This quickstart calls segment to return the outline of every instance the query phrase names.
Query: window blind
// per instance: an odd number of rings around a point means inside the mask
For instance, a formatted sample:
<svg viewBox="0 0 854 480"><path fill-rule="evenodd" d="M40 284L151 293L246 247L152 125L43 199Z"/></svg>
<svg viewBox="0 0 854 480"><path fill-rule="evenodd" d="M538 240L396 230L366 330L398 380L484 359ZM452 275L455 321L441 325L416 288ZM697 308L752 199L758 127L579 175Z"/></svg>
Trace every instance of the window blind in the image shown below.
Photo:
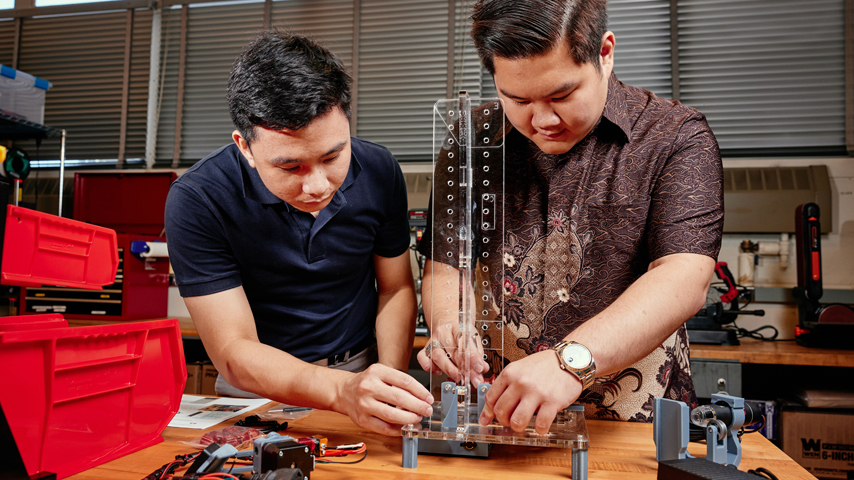
<svg viewBox="0 0 854 480"><path fill-rule="evenodd" d="M359 51L358 119L357 136L387 146L399 161L429 161L432 154L432 107L437 99L445 98L447 85L448 25L449 3L443 1L399 0L362 0Z"/></svg>
<svg viewBox="0 0 854 480"><path fill-rule="evenodd" d="M20 52L18 69L47 80L54 86L46 93L45 124L52 127L67 130L66 159L116 159L118 155L123 77L126 11L65 16L39 17L25 19L22 26ZM52 138L43 141L37 155L35 141L21 142L22 147L35 159L59 159L60 139Z"/></svg>
<svg viewBox="0 0 854 480"><path fill-rule="evenodd" d="M629 85L647 89L664 98L672 98L671 65L671 52L670 0L608 0L609 29L614 33L616 39L614 71L620 80Z"/></svg>
<svg viewBox="0 0 854 480"><path fill-rule="evenodd" d="M748 2L737 0L679 0L678 31L681 100L705 113L722 149L740 149L844 146L845 113L844 108L844 0L755 0Z"/></svg>
<svg viewBox="0 0 854 480"><path fill-rule="evenodd" d="M0 18L0 64L12 67L14 41L15 27L15 22L13 18L6 19ZM0 17L2 16L2 12L0 12Z"/></svg>
<svg viewBox="0 0 854 480"><path fill-rule="evenodd" d="M184 88L184 103L180 160L182 165L194 163L221 146L232 142L231 135L234 129L229 113L225 97L228 76L235 58L249 41L263 26L263 3L242 3L221 6L204 4L191 5L188 13L187 54L186 76Z"/></svg>
<svg viewBox="0 0 854 480"><path fill-rule="evenodd" d="M353 69L353 26L354 4L353 0L277 0L272 3L272 25L284 30L307 36L317 41L330 50L341 60L352 75Z"/></svg>

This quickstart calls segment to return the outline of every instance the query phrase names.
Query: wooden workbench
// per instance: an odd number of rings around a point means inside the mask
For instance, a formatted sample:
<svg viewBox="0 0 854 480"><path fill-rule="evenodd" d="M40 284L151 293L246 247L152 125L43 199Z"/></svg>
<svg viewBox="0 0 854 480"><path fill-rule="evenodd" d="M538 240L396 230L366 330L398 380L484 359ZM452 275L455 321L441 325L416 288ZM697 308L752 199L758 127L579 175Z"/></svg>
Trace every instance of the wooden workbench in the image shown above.
<svg viewBox="0 0 854 480"><path fill-rule="evenodd" d="M311 476L312 480L335 479L388 479L401 480L419 478L442 480L464 478L493 480L527 478L570 478L571 451L563 449L533 448L502 445L494 446L488 459L419 455L417 469L402 469L401 464L401 438L366 433L344 416L332 412L316 411L307 416L290 422L290 428L283 433L297 438L319 434L326 436L333 445L363 441L368 444L368 455L364 462L351 465L317 465ZM638 480L653 480L658 475L651 424L604 421L587 421L590 443L589 462L589 479ZM180 454L190 453L195 450L180 441L188 441L201 435L203 430L167 428L164 433L164 442L70 477L71 480L139 480ZM811 479L815 478L761 435L753 434L742 437L743 457L739 470L761 467L767 468L781 480ZM688 450L695 456L705 456L705 445L692 443ZM228 426L225 422L213 428Z"/></svg>
<svg viewBox="0 0 854 480"><path fill-rule="evenodd" d="M692 358L737 360L742 363L781 365L795 365L837 367L854 367L854 350L838 350L803 347L792 341L770 342L747 338L740 339L741 346L729 346L690 344L690 354Z"/></svg>

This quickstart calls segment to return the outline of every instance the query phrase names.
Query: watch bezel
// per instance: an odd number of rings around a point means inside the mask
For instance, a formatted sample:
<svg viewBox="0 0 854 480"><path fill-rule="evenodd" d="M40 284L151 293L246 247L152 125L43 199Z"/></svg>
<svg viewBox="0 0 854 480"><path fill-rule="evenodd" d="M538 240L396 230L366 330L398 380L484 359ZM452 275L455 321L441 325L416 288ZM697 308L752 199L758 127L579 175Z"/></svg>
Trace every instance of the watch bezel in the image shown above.
<svg viewBox="0 0 854 480"><path fill-rule="evenodd" d="M578 343L569 343L564 347L560 353L563 360L562 365L565 365L570 368L579 370L587 368L593 363L592 353L584 346ZM567 357L567 354L572 352L574 350L583 350L586 354L588 361L584 365L578 366L573 366Z"/></svg>

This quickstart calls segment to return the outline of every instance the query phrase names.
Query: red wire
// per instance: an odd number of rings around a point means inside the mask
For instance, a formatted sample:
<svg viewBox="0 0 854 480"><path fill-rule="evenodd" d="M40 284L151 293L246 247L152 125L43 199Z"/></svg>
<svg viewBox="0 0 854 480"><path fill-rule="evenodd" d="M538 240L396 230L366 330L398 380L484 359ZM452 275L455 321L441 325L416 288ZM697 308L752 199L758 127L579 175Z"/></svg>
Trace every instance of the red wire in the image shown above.
<svg viewBox="0 0 854 480"><path fill-rule="evenodd" d="M202 479L215 478L223 478L221 477L229 478L235 480L241 480L236 477L236 476L222 472L211 472L200 477L200 480Z"/></svg>
<svg viewBox="0 0 854 480"><path fill-rule="evenodd" d="M349 450L327 449L323 455L324 457L333 456L340 456L352 454L358 454L366 452L367 446L363 444L360 448L356 449Z"/></svg>

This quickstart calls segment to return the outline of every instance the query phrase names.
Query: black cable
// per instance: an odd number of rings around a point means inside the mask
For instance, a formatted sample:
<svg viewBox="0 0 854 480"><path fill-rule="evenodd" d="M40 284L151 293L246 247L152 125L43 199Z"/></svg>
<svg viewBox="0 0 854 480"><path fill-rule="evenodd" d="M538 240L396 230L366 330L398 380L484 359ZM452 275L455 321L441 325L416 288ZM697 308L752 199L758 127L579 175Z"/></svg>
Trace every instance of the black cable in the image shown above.
<svg viewBox="0 0 854 480"><path fill-rule="evenodd" d="M771 480L780 480L774 474L767 469L763 467L757 467L759 468L749 470L746 472L754 475Z"/></svg>
<svg viewBox="0 0 854 480"><path fill-rule="evenodd" d="M774 326L770 325L766 325L753 330L748 330L737 326L735 320L732 323L736 330L738 338L742 338L746 337L764 341L775 341L778 335L779 335L779 331ZM773 330L773 334L769 337L767 337L759 332L767 329Z"/></svg>
<svg viewBox="0 0 854 480"><path fill-rule="evenodd" d="M171 475L177 469L184 466L188 463L196 458L201 453L196 451L196 453L180 455L176 455L174 461L165 464L144 478L143 480L163 480L167 475Z"/></svg>

